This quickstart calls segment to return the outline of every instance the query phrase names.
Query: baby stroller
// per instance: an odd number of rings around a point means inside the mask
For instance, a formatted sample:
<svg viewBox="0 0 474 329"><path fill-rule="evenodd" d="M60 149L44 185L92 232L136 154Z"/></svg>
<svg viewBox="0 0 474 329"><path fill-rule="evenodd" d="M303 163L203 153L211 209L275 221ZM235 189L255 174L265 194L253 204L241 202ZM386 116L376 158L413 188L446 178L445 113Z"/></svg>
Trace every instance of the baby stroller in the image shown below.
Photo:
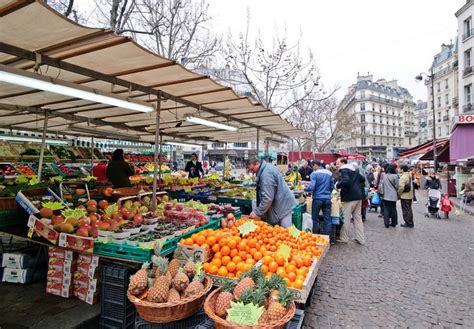
<svg viewBox="0 0 474 329"><path fill-rule="evenodd" d="M427 208L425 213L425 217L430 217L430 215L435 215L437 219L441 218L439 214L441 196L441 192L439 190L435 189L430 189L428 192L428 196L427 205L426 203Z"/></svg>

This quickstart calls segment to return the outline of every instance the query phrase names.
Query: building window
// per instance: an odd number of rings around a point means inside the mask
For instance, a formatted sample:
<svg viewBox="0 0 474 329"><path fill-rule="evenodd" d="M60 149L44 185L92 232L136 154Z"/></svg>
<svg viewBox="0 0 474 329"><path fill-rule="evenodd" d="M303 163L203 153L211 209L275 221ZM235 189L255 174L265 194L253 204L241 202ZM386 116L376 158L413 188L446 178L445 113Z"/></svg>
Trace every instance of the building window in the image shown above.
<svg viewBox="0 0 474 329"><path fill-rule="evenodd" d="M361 134L364 135L365 135L366 131L366 127L364 126L362 126L361 129Z"/></svg>
<svg viewBox="0 0 474 329"><path fill-rule="evenodd" d="M376 138L373 138L373 145L376 145Z"/></svg>
<svg viewBox="0 0 474 329"><path fill-rule="evenodd" d="M248 143L235 143L233 144L235 148L246 148L248 147Z"/></svg>
<svg viewBox="0 0 474 329"><path fill-rule="evenodd" d="M441 136L441 127L438 127L438 135L436 136Z"/></svg>
<svg viewBox="0 0 474 329"><path fill-rule="evenodd" d="M449 87L449 80L447 79L445 79L445 89L448 89Z"/></svg>
<svg viewBox="0 0 474 329"><path fill-rule="evenodd" d="M213 143L212 146L212 148L216 149L217 148L224 148L224 143Z"/></svg>
<svg viewBox="0 0 474 329"><path fill-rule="evenodd" d="M445 104L448 105L449 103L449 94L446 94L445 97Z"/></svg>
<svg viewBox="0 0 474 329"><path fill-rule="evenodd" d="M361 111L365 111L365 103L360 103L360 109Z"/></svg>
<svg viewBox="0 0 474 329"><path fill-rule="evenodd" d="M441 96L438 96L437 99L437 106L440 107L441 107Z"/></svg>
<svg viewBox="0 0 474 329"><path fill-rule="evenodd" d="M366 138L361 138L361 145L364 146L366 145Z"/></svg>
<svg viewBox="0 0 474 329"><path fill-rule="evenodd" d="M463 23L463 30L464 28L463 39L464 39L468 38L472 33L471 28L472 30L472 26L471 17L468 17Z"/></svg>
<svg viewBox="0 0 474 329"><path fill-rule="evenodd" d="M464 61L465 63L464 67L467 68L471 66L471 49L469 49L464 52Z"/></svg>
<svg viewBox="0 0 474 329"><path fill-rule="evenodd" d="M382 111L382 107L383 106L379 105L379 110L380 114Z"/></svg>
<svg viewBox="0 0 474 329"><path fill-rule="evenodd" d="M437 82L437 92L440 92L441 88L441 83L439 82Z"/></svg>
<svg viewBox="0 0 474 329"><path fill-rule="evenodd" d="M376 104L372 103L372 111L375 111L375 105Z"/></svg>
<svg viewBox="0 0 474 329"><path fill-rule="evenodd" d="M373 118L372 122L375 123L376 121L376 117L374 114L373 117L371 118Z"/></svg>
<svg viewBox="0 0 474 329"><path fill-rule="evenodd" d="M365 119L365 114L361 114L361 123L365 123L366 122Z"/></svg>
<svg viewBox="0 0 474 329"><path fill-rule="evenodd" d="M361 91L360 92L360 98L363 99L365 98L365 91L363 90Z"/></svg>
<svg viewBox="0 0 474 329"><path fill-rule="evenodd" d="M464 86L465 101L466 105L471 104L471 84Z"/></svg>

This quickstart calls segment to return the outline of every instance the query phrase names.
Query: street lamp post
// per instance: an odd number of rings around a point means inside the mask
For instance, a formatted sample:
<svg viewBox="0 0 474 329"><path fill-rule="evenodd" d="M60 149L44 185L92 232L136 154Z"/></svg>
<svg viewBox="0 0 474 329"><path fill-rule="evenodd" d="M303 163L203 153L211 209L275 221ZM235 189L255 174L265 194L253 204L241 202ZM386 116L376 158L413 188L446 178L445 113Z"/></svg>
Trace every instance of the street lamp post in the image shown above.
<svg viewBox="0 0 474 329"><path fill-rule="evenodd" d="M437 145L436 136L436 119L435 106L434 85L434 79L433 66L431 66L430 71L430 75L429 75L425 73L421 73L414 78L418 81L422 81L423 80L423 76L424 74L425 78L430 80L431 84L431 97L432 104L433 132L433 155L434 169L436 173L438 169L437 152L436 143Z"/></svg>

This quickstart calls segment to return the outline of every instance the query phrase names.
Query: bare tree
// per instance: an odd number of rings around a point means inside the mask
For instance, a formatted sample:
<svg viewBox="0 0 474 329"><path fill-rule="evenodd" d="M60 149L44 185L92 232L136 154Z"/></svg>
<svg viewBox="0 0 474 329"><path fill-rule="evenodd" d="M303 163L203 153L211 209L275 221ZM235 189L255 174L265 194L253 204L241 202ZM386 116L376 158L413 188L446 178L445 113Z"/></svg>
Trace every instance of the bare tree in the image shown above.
<svg viewBox="0 0 474 329"><path fill-rule="evenodd" d="M44 2L52 8L60 13L66 17L71 18L76 22L78 22L82 20L76 9L74 7L74 0L44 0Z"/></svg>

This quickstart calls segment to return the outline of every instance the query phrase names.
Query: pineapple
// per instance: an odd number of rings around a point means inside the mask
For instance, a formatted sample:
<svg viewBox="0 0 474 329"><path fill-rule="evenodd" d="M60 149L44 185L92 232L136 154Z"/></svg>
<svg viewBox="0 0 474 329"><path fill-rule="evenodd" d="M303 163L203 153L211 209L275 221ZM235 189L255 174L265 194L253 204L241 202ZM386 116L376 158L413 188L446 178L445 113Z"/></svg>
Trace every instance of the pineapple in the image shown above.
<svg viewBox="0 0 474 329"><path fill-rule="evenodd" d="M197 295L203 291L204 289L203 280L204 282L205 275L203 271L202 270L200 274L195 276L193 280L188 286L185 290L185 296L188 297L192 296Z"/></svg>
<svg viewBox="0 0 474 329"><path fill-rule="evenodd" d="M195 264L191 261L189 261L185 264L184 268L184 272L188 277L191 280L195 276L196 272L196 268Z"/></svg>
<svg viewBox="0 0 474 329"><path fill-rule="evenodd" d="M180 266L180 264L179 260L174 258L174 259L171 260L168 267L168 270L172 278L176 275Z"/></svg>
<svg viewBox="0 0 474 329"><path fill-rule="evenodd" d="M267 317L269 322L273 322L278 320L285 316L289 305L293 302L294 298L294 293L288 289L284 286L281 286L278 292L278 301L273 301L269 306L267 310Z"/></svg>
<svg viewBox="0 0 474 329"><path fill-rule="evenodd" d="M152 271L154 276L157 277L155 276L165 275L168 268L168 259L154 255L153 257L152 255L152 262L153 266ZM165 263L166 265L166 269L164 269L164 265Z"/></svg>
<svg viewBox="0 0 474 329"><path fill-rule="evenodd" d="M234 295L235 299L239 299L244 290L248 289L252 290L255 286L255 282L260 280L263 275L263 274L258 268L254 267L252 267L252 269L242 275L242 279L237 285L234 290Z"/></svg>
<svg viewBox="0 0 474 329"><path fill-rule="evenodd" d="M278 300L278 292L281 286L285 286L285 282L283 278L279 275L275 274L273 274L267 282L268 286L270 290L270 295L267 300L266 303L266 309L273 302Z"/></svg>
<svg viewBox="0 0 474 329"><path fill-rule="evenodd" d="M234 282L230 281L225 281L221 288L221 291L217 297L215 304L215 313L220 317L225 319L227 315L227 309L230 308L230 303L233 299L234 295L232 293L233 290L235 285Z"/></svg>
<svg viewBox="0 0 474 329"><path fill-rule="evenodd" d="M141 269L134 274L130 279L128 290L132 295L137 296L141 295L147 288L148 284L148 273L149 263L144 263Z"/></svg>
<svg viewBox="0 0 474 329"><path fill-rule="evenodd" d="M183 268L179 268L178 272L172 281L173 286L176 290L180 292L184 292L189 284L189 279L187 275L183 272Z"/></svg>
<svg viewBox="0 0 474 329"><path fill-rule="evenodd" d="M168 301L169 293L170 290L169 285L170 287L168 278L164 275L162 275L154 279L154 283L151 289L148 290L147 299L148 301L158 303L163 303Z"/></svg>
<svg viewBox="0 0 474 329"><path fill-rule="evenodd" d="M178 302L181 298L180 294L176 289L172 288L169 291L168 299L167 302Z"/></svg>

